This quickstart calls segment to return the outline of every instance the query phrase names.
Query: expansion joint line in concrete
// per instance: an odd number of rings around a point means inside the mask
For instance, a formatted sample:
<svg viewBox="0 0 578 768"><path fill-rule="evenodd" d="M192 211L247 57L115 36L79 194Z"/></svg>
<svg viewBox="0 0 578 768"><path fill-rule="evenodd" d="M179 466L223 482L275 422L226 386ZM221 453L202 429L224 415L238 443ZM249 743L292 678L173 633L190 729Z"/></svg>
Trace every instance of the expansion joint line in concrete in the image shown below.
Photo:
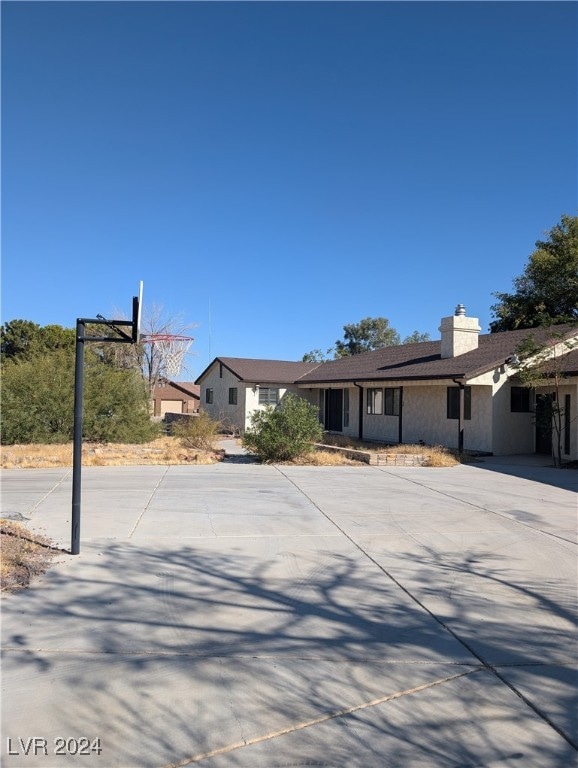
<svg viewBox="0 0 578 768"><path fill-rule="evenodd" d="M167 466L162 476L158 481L152 491L148 499L129 534L128 538L130 539L133 535L141 520L151 503L154 496L159 487L165 478L169 470L169 466Z"/></svg>
<svg viewBox="0 0 578 768"><path fill-rule="evenodd" d="M389 702L405 696L412 695L431 688L454 681L460 678L480 671L482 667L471 669L412 688L390 694L356 705L332 711L319 716L266 734L218 748L163 766L163 768L183 768L203 760L226 754L245 747L251 746L283 736L317 725Z"/></svg>
<svg viewBox="0 0 578 768"><path fill-rule="evenodd" d="M418 481L392 472L383 467L374 467L384 474L400 479L431 491L445 497L464 504L484 512L498 516L515 524L523 527L535 533L539 533L556 539L570 543L568 540L554 533L540 529L492 509L487 508L440 490Z"/></svg>
<svg viewBox="0 0 578 768"><path fill-rule="evenodd" d="M410 591L372 556L340 526L306 493L289 477L280 468L276 467L279 472L290 483L347 539L389 579L426 613L447 632L474 657L479 661L483 668L489 671L530 709L572 747L578 752L578 743L551 720L549 716L541 710L525 696L510 682L498 672L494 665L488 662L467 642L455 632L434 613L416 596Z"/></svg>
<svg viewBox="0 0 578 768"><path fill-rule="evenodd" d="M72 473L72 469L69 469L55 484L50 489L30 510L29 514L32 515L36 510L48 496L56 490Z"/></svg>

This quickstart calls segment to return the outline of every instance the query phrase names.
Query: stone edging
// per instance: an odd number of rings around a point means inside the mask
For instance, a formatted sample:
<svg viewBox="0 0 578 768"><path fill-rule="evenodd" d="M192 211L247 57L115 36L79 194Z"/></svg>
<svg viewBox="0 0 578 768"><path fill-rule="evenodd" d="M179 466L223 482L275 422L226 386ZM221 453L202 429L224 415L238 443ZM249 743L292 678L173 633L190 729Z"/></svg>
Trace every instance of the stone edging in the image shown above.
<svg viewBox="0 0 578 768"><path fill-rule="evenodd" d="M423 454L409 454L393 452L377 452L347 448L337 446L315 443L316 448L326 451L340 453L352 459L364 462L370 465L385 466L427 466L428 460L427 456Z"/></svg>

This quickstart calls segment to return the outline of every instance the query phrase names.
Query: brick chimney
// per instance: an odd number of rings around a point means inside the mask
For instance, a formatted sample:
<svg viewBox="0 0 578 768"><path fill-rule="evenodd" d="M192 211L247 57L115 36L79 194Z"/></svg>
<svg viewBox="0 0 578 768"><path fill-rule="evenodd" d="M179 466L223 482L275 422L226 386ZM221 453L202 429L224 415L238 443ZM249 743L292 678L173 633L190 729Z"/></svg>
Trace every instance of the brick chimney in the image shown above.
<svg viewBox="0 0 578 768"><path fill-rule="evenodd" d="M478 348L478 337L481 329L478 318L467 317L465 308L463 304L458 304L453 316L442 318L439 330L441 333L441 358L452 358L463 354Z"/></svg>

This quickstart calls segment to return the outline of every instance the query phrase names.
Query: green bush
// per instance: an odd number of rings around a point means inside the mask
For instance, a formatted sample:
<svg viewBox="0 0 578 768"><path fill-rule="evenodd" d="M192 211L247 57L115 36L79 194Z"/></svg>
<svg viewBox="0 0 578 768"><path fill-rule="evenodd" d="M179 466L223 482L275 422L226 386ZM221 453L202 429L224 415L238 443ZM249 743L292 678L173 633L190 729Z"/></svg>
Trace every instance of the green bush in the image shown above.
<svg viewBox="0 0 578 768"><path fill-rule="evenodd" d="M210 418L208 414L202 411L197 415L186 417L174 422L171 426L172 434L180 439L181 443L185 448L210 451L214 449L220 426L219 422Z"/></svg>
<svg viewBox="0 0 578 768"><path fill-rule="evenodd" d="M2 406L0 417L3 444L27 443L64 443L72 440L74 420L74 349L58 349L26 359L5 360L2 366ZM84 409L83 430L84 438L91 441L141 443L152 439L158 435L158 427L151 422L146 386L139 372L116 369L102 362L88 350L85 356Z"/></svg>
<svg viewBox="0 0 578 768"><path fill-rule="evenodd" d="M319 422L317 408L304 399L289 393L283 399L278 408L270 406L251 415L251 425L243 437L243 444L249 452L255 455L262 461L266 463L292 460L309 451L312 443L321 440L322 428Z"/></svg>

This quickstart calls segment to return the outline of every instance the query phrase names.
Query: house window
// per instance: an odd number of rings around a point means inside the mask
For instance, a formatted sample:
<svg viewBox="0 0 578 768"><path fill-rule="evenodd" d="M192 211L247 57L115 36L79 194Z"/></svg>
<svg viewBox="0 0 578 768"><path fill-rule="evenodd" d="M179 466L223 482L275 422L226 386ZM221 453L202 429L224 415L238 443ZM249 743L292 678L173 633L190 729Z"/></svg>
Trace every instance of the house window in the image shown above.
<svg viewBox="0 0 578 768"><path fill-rule="evenodd" d="M383 390L380 388L369 388L367 391L367 414L378 415L383 414Z"/></svg>
<svg viewBox="0 0 578 768"><path fill-rule="evenodd" d="M460 387L447 387L447 419L459 419L459 409ZM471 420L471 387L464 387L464 416L465 420Z"/></svg>
<svg viewBox="0 0 578 768"><path fill-rule="evenodd" d="M212 404L213 402L213 389L211 388L207 388L206 391L206 403L208 404Z"/></svg>
<svg viewBox="0 0 578 768"><path fill-rule="evenodd" d="M279 391L277 388L263 387L259 387L259 396L258 401L260 405L277 405L279 398Z"/></svg>
<svg viewBox="0 0 578 768"><path fill-rule="evenodd" d="M400 414L401 388L386 388L385 391L384 407L385 405L384 413L387 415L399 416Z"/></svg>
<svg viewBox="0 0 578 768"><path fill-rule="evenodd" d="M530 389L526 387L512 386L511 389L511 412L523 412L525 413L530 412L531 408L530 399Z"/></svg>
<svg viewBox="0 0 578 768"><path fill-rule="evenodd" d="M229 404L232 405L237 405L237 391L238 393L237 387L231 387L233 388L229 388Z"/></svg>
<svg viewBox="0 0 578 768"><path fill-rule="evenodd" d="M349 389L343 389L343 427L349 427Z"/></svg>

